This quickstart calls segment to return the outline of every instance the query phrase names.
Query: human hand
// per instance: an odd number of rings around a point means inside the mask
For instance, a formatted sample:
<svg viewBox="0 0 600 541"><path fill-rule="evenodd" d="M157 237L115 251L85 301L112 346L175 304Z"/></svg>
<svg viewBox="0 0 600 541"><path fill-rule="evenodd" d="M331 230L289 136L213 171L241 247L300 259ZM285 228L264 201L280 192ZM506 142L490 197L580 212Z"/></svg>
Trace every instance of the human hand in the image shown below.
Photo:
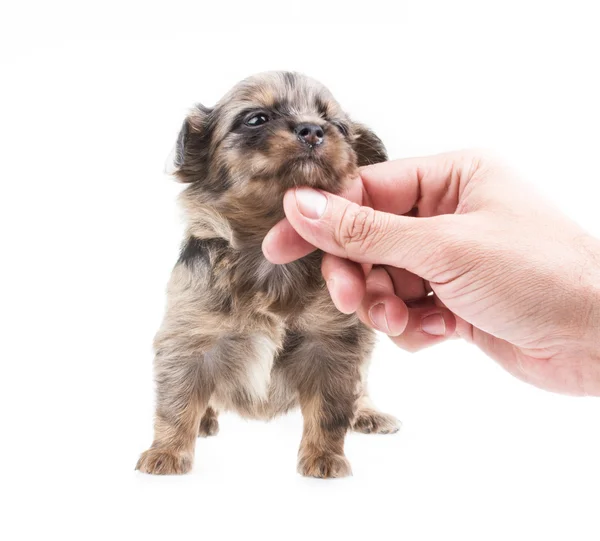
<svg viewBox="0 0 600 541"><path fill-rule="evenodd" d="M398 346L413 351L456 336L474 343L515 376L544 389L576 395L600 395L600 243L552 207L504 166L473 153L454 153L426 158L393 161L363 168L342 197L306 188L291 189L283 199L287 219L275 226L263 241L263 252L272 263L286 263L303 256L318 247L326 252L321 268L334 303L344 313L357 312L362 321L390 335Z"/></svg>

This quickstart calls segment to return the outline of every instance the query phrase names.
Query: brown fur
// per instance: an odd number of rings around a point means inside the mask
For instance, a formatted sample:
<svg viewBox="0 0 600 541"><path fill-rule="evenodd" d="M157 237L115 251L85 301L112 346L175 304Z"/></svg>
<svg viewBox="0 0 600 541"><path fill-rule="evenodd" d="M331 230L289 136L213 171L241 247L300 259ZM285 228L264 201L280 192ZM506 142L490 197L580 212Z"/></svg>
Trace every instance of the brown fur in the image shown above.
<svg viewBox="0 0 600 541"><path fill-rule="evenodd" d="M178 180L189 184L180 197L188 219L188 236L169 283L165 318L155 340L157 398L154 443L141 457L136 467L144 472L159 474L185 473L191 469L196 437L214 435L218 430L217 412L232 410L248 418L269 419L300 405L305 422L297 467L304 476L339 477L352 472L344 453L344 436L350 427L362 432L392 433L399 427L395 418L375 411L366 394L366 368L374 340L372 331L360 323L356 316L339 313L331 302L320 273L321 253L317 252L288 265L274 266L264 258L260 245L267 231L283 217L282 199L287 188L304 184L340 193L346 180L358 166L386 159L382 142L364 126L351 122L328 91L316 81L297 74L274 71L243 80L212 109L197 105L185 122L178 140L176 164ZM323 144L309 148L294 132L295 125L310 122L323 128ZM269 120L261 126L248 126L244 120L260 112Z"/></svg>

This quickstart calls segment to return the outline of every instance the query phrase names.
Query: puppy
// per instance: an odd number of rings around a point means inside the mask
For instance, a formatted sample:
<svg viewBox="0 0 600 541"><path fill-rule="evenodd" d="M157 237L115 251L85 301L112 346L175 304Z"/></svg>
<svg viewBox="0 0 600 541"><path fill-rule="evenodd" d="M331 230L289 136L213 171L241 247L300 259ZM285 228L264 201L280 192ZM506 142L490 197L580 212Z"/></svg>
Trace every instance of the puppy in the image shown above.
<svg viewBox="0 0 600 541"><path fill-rule="evenodd" d="M192 468L196 436L214 436L218 431L218 412L232 410L247 418L267 420L300 406L305 424L299 451L298 470L302 475L324 478L351 475L350 464L344 454L344 439L349 428L366 433L393 433L399 428L396 418L376 411L366 392L366 370L375 335L353 315L342 314L333 306L320 272L322 253L315 252L298 261L282 266L269 263L262 254L261 243L269 229L283 218L282 202L285 191L303 184L338 194L359 166L386 160L386 151L380 139L367 128L350 120L326 88L308 77L288 72L271 72L247 78L232 89L212 110L198 104L185 121L177 142L175 163L177 179L189 185L180 195L187 220L187 234L168 286L166 317L155 339L155 373L157 392L154 442L136 463L139 471L155 474L183 474Z"/></svg>

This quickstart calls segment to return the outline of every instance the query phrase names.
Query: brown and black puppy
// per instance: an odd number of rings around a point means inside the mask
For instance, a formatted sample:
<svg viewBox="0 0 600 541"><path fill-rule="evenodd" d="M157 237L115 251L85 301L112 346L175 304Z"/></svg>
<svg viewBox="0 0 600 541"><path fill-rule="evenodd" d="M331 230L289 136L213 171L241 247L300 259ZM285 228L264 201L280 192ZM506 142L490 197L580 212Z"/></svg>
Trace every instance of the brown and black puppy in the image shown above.
<svg viewBox="0 0 600 541"><path fill-rule="evenodd" d="M322 253L316 252L296 262L279 266L269 263L262 254L261 243L268 230L283 218L282 201L286 189L303 184L340 193L345 180L355 173L358 166L386 160L385 149L376 135L348 118L326 88L313 80L295 73L271 72L248 78L233 88L212 110L198 105L187 118L178 139L175 164L177 179L190 185L180 195L187 218L188 232L168 287L168 304L164 321L155 339L157 399L154 443L138 460L137 469L152 474L188 473L192 466L196 437L214 435L218 430L217 412L231 410L250 418L269 419L299 405L305 420L299 454L298 472L311 477L340 477L352 473L344 452L344 436L350 427L362 432L390 433L398 430L398 420L374 409L366 393L366 370L375 337L354 315L341 314L332 304L320 272Z"/></svg>

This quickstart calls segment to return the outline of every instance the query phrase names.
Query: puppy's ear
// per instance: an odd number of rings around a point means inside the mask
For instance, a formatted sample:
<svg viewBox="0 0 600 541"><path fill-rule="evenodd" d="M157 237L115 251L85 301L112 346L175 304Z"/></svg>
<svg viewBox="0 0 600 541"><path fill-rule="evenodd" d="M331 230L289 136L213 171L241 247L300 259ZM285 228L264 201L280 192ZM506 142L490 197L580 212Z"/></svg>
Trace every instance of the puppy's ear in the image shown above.
<svg viewBox="0 0 600 541"><path fill-rule="evenodd" d="M211 116L212 110L199 104L197 104L184 121L178 136L171 160L172 165L167 172L176 176L177 180L184 183L190 183L204 178L207 174L209 158L209 152L212 129Z"/></svg>
<svg viewBox="0 0 600 541"><path fill-rule="evenodd" d="M184 164L185 154L184 150L189 132L189 123L187 117L183 123L177 138L176 145L174 152L173 161L174 173Z"/></svg>
<svg viewBox="0 0 600 541"><path fill-rule="evenodd" d="M363 166L382 162L388 159L386 148L380 138L372 131L364 125L356 122L352 124L353 140L352 145L357 155L358 166Z"/></svg>

